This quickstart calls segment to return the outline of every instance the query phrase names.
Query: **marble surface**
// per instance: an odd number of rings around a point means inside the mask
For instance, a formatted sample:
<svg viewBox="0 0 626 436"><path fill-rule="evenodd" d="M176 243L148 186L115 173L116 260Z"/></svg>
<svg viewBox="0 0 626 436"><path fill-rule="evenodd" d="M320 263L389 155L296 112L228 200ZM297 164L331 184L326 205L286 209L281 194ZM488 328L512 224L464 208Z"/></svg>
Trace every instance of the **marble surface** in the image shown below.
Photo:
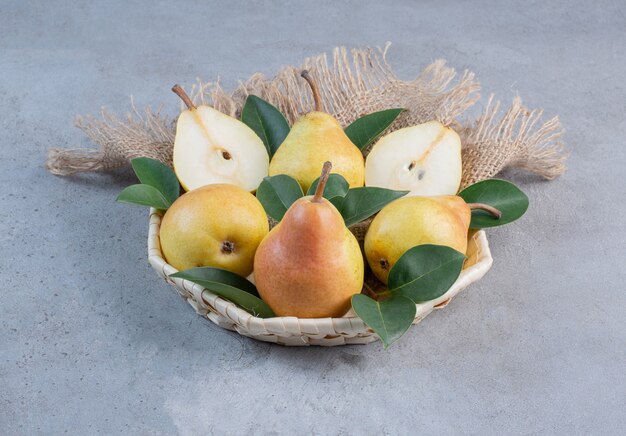
<svg viewBox="0 0 626 436"><path fill-rule="evenodd" d="M626 231L626 84L626 18L622 2L431 2L317 1L303 2L17 1L0 0L0 224L2 299L0 306L0 427L10 435L65 434L508 434L519 435L624 434L626 430ZM559 113L567 130L568 172L551 183L518 173L504 174L521 185L532 201L527 215L513 225L488 231L495 263L488 275L456 298L445 310L434 313L386 352L379 344L333 348L286 348L246 339L204 321L149 268L146 257L147 211L114 203L115 195L134 178L129 172L61 178L48 174L43 165L48 147L85 147L90 143L72 124L75 114L97 113L102 105L123 114L132 94L138 106L163 104L163 112L174 115L179 106L168 87L219 76L228 88L257 70L270 75L281 66L338 46L381 46L392 40L389 60L403 79L411 78L432 60L445 57L454 68L475 70L486 95L493 91L506 102L519 93L530 107L545 107L547 117Z"/></svg>

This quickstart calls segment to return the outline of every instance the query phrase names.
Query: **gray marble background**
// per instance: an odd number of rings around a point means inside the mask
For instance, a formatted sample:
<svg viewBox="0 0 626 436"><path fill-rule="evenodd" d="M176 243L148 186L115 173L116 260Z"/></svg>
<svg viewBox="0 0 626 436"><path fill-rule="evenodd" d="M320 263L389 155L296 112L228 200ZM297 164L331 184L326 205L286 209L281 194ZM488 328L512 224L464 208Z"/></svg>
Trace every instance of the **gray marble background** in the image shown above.
<svg viewBox="0 0 626 436"><path fill-rule="evenodd" d="M626 18L622 1L547 2L351 1L298 2L0 1L0 266L0 432L11 435L56 434L512 434L519 435L624 434L626 430L626 318L625 314L626 192ZM512 225L488 231L495 262L487 276L411 331L387 352L378 343L367 346L293 349L257 342L222 330L198 317L149 267L146 260L147 210L116 204L115 195L134 179L129 172L58 179L43 168L47 148L90 145L72 124L75 114L96 113L102 104L120 113L127 109L131 93L139 105L164 103L164 112L174 115L180 104L168 89L173 84L220 76L227 88L256 71L271 75L281 66L338 46L381 46L392 40L389 58L401 78L410 79L433 59L444 57L456 68L476 71L485 93L494 92L507 102L518 92L530 107L544 107L548 116L559 114L567 130L569 172L551 184L516 173L504 174L521 185L532 200L526 217Z"/></svg>

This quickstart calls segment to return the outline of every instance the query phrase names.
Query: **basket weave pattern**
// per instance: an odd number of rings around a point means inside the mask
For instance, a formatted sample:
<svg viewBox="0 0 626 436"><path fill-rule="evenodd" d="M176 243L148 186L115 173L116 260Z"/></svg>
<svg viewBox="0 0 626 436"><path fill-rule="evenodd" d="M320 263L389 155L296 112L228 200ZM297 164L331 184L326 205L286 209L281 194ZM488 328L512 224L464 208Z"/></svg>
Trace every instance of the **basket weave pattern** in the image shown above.
<svg viewBox="0 0 626 436"><path fill-rule="evenodd" d="M159 236L161 217L157 210L151 209L148 242L148 259L150 264L163 279L174 287L179 294L201 315L219 326L259 340L290 346L304 346L309 345L332 346L350 344L367 344L380 338L371 330L351 311L342 318L301 319L294 317L279 317L262 319L254 316L230 302L216 295L199 285L185 279L172 279L167 276L178 271L166 262L161 251ZM470 284L482 278L491 266L493 262L484 230L470 236L467 254L468 258L458 279L446 293L437 299L418 304L414 324L418 323L434 310L445 307L453 297Z"/></svg>

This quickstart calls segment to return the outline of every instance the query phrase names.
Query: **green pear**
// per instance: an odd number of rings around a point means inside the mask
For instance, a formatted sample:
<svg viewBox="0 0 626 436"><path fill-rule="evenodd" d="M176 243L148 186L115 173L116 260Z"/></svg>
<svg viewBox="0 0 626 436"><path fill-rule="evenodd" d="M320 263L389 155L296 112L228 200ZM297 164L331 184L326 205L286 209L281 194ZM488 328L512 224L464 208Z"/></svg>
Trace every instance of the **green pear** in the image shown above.
<svg viewBox="0 0 626 436"><path fill-rule="evenodd" d="M263 239L256 252L254 260L254 277L257 288L261 297L277 315L307 318L340 317L349 310L352 296L361 292L364 276L364 262L357 239L346 227L340 213L329 201L322 197L331 167L330 162L326 162L314 196L303 197L292 204L279 224Z"/></svg>
<svg viewBox="0 0 626 436"><path fill-rule="evenodd" d="M315 102L315 111L305 114L295 122L288 135L278 149L272 159L269 166L269 176L287 174L299 182L305 193L319 175L319 168L327 161L332 161L334 172L343 176L352 188L363 186L365 174L364 158L360 150L350 140L337 120L327 113L323 112L319 91L315 82L306 71L302 71L302 77L306 79L312 90Z"/></svg>

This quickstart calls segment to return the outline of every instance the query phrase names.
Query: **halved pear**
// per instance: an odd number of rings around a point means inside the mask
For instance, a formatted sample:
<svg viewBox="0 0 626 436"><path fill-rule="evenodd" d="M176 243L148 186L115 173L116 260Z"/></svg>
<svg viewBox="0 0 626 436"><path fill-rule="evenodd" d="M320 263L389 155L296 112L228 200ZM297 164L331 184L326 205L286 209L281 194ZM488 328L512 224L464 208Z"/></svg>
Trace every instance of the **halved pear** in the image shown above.
<svg viewBox="0 0 626 436"><path fill-rule="evenodd" d="M375 144L367 157L365 165L365 185L397 190L406 190L410 191L406 196L428 196L451 195L456 194L459 188L462 174L461 143L459 136L454 130L436 121L431 121L426 123L397 130L383 137Z"/></svg>
<svg viewBox="0 0 626 436"><path fill-rule="evenodd" d="M230 184L238 186L250 192L255 191L268 172L269 164L269 155L262 141L251 128L240 121L204 104L196 108L180 86L176 85L172 89L185 103L189 109L182 112L178 118L173 153L173 164L176 175L185 190L192 190L208 184Z"/></svg>

